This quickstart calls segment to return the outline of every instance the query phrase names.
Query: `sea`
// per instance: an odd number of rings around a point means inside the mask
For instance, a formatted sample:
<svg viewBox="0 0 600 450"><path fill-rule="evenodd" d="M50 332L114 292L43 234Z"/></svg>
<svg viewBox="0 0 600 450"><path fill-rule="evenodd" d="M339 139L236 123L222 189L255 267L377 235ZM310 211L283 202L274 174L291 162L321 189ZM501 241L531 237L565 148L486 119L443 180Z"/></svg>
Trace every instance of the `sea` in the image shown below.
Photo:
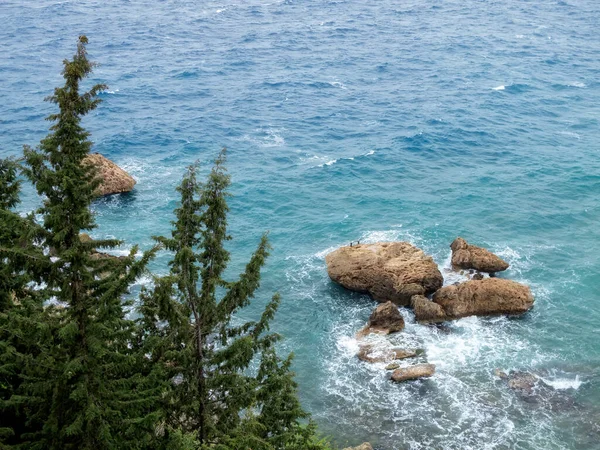
<svg viewBox="0 0 600 450"><path fill-rule="evenodd" d="M227 167L232 179L229 220L231 261L227 277L235 280L266 231L273 249L265 267L260 292L236 320L255 319L275 291L283 297L271 330L281 334L280 355L293 352L300 399L323 435L340 448L369 441L376 450L525 449L600 449L600 3L595 0L380 0L0 0L0 156L20 156L24 144L35 146L49 132L46 117L56 106L43 100L62 82L62 61L74 55L78 35L87 34L89 57L99 64L82 88L106 82L101 105L82 120L97 151L127 170L138 181L133 193L103 198L92 204L98 225L91 237L123 239L117 254L152 247L152 235L168 235L178 199L175 189L187 167L197 161L204 177L221 148L227 147ZM358 361L356 334L377 304L367 296L347 291L329 280L324 257L349 242L408 241L433 256L449 285L467 278L450 270L450 244L458 235L494 252L511 264L500 276L530 285L536 300L533 310L520 317L469 317L437 327L416 324L411 309L401 308L407 329L389 337L368 337L372 344L424 350L420 359L437 365L433 378L400 384L391 383L384 363L370 364ZM532 372L543 380L545 389L524 397L495 375L495 370ZM162 251L132 289L132 296L168 270L169 255ZM40 203L32 188L25 185L19 211L31 211Z"/></svg>

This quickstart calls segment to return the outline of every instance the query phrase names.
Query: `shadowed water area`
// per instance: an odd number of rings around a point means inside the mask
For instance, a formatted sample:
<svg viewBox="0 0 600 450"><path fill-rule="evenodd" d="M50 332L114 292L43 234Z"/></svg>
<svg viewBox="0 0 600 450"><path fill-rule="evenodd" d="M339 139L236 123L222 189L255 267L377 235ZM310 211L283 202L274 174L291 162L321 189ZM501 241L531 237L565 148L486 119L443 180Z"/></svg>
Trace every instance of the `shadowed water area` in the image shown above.
<svg viewBox="0 0 600 450"><path fill-rule="evenodd" d="M245 316L256 315L274 290L284 298L273 328L285 337L281 351L293 351L302 401L325 434L341 445L370 441L377 449L600 449L600 206L600 31L600 5L594 0L544 1L401 1L172 1L2 1L0 5L0 156L19 155L22 144L35 145L48 131L44 119L54 108L42 100L61 84L61 60L73 55L78 34L88 35L90 58L101 63L89 81L109 84L103 104L84 121L97 150L130 172L138 182L131 194L100 199L93 206L99 226L91 235L124 239L123 253L137 243L149 248L152 235L168 233L177 199L175 188L186 166L198 159L206 171L222 145L229 149L228 167L233 179L230 222L231 277L240 272L263 232L269 229L273 250L264 274L261 294ZM389 339L403 347L425 349L425 358L438 367L431 380L392 385L382 365L358 361L356 334L376 304L366 296L347 292L329 281L323 256L350 241L408 240L433 256L449 284L464 278L449 271L450 243L458 234L497 253L512 265L502 276L530 285L536 298L534 310L519 318L465 318L440 328L417 325L411 311L403 308L407 329ZM553 388L524 399L494 375L494 368L524 370L538 374ZM151 265L156 274L166 273L168 257L164 252ZM28 188L19 209L30 211L38 201Z"/></svg>

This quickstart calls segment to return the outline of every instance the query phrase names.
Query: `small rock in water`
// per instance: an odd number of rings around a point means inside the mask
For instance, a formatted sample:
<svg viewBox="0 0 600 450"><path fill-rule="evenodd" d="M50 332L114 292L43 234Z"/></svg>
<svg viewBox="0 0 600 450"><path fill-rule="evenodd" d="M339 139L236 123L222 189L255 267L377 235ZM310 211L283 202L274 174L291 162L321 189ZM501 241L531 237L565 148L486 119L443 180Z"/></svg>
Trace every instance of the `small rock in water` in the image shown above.
<svg viewBox="0 0 600 450"><path fill-rule="evenodd" d="M387 334L402 331L405 326L404 320L396 305L390 301L382 304L378 305L371 315L367 326L357 333L357 337L361 337L372 332L377 332Z"/></svg>
<svg viewBox="0 0 600 450"><path fill-rule="evenodd" d="M400 367L399 363L390 363L384 368L387 370L394 370L399 368Z"/></svg>
<svg viewBox="0 0 600 450"><path fill-rule="evenodd" d="M410 350L398 349L394 349L392 350L394 357L395 360L399 360L413 357L417 356L417 352Z"/></svg>
<svg viewBox="0 0 600 450"><path fill-rule="evenodd" d="M458 237L451 243L452 255L451 263L454 269L473 269L482 272L486 272L490 273L503 271L510 267L508 263L493 253L483 248L468 244L463 238Z"/></svg>
<svg viewBox="0 0 600 450"><path fill-rule="evenodd" d="M483 280L484 278L483 274L479 273L475 273L471 278L473 280Z"/></svg>
<svg viewBox="0 0 600 450"><path fill-rule="evenodd" d="M388 349L378 350L374 349L372 345L361 345L357 355L360 360L371 363L384 362L409 358L417 356L416 352L411 350L397 349Z"/></svg>
<svg viewBox="0 0 600 450"><path fill-rule="evenodd" d="M415 315L416 320L420 323L437 323L446 321L448 318L442 307L423 296L413 296L411 300Z"/></svg>
<svg viewBox="0 0 600 450"><path fill-rule="evenodd" d="M420 364L412 366L397 369L391 374L391 379L396 382L400 382L409 380L413 380L432 376L435 372L435 365L431 364Z"/></svg>

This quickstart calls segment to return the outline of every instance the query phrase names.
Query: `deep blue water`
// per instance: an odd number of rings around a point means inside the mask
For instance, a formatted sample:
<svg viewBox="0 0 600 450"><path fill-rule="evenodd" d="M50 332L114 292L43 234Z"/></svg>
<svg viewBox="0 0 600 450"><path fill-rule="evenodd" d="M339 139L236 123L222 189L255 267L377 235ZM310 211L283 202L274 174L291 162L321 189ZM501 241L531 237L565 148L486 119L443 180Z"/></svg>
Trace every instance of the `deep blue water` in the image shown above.
<svg viewBox="0 0 600 450"><path fill-rule="evenodd" d="M227 147L232 178L231 225L232 276L239 272L264 231L269 230L274 251L265 270L263 288L248 316L253 316L276 289L284 298L273 328L285 336L282 351L294 350L302 401L322 429L340 445L371 441L377 449L600 449L600 157L600 4L593 0L544 1L538 0L360 1L356 0L88 1L0 1L0 155L18 155L23 144L35 145L47 132L45 118L54 108L42 99L61 83L61 61L73 55L78 34L88 35L90 57L101 64L90 81L108 83L102 106L84 120L98 151L128 170L139 181L132 195L102 199L94 205L99 226L93 237L115 236L126 241L123 252L136 243L149 247L152 235L168 233L177 197L174 189L186 166L198 159L206 171L222 145ZM503 276L529 284L537 298L534 310L521 318L467 318L440 329L416 325L410 310L403 310L408 329L391 339L404 346L423 347L438 373L428 381L392 386L380 365L368 366L356 360L354 334L364 323L375 304L369 298L344 291L327 280L324 254L351 241L408 240L434 256L450 284L462 278L448 271L451 241L458 235L496 251L512 265ZM493 377L494 368L532 370L557 387L556 396L570 400L526 403ZM21 209L31 211L37 200L27 189ZM153 264L153 271L164 274L168 256L163 254Z"/></svg>

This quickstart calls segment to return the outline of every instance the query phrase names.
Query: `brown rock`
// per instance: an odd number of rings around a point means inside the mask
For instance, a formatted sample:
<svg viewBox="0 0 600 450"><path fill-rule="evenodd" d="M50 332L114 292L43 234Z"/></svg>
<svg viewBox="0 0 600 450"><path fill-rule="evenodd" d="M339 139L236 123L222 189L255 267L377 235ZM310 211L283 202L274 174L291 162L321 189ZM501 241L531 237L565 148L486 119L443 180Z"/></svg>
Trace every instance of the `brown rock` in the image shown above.
<svg viewBox="0 0 600 450"><path fill-rule="evenodd" d="M400 360L417 356L417 352L412 350L396 349L392 349L392 352L394 360Z"/></svg>
<svg viewBox="0 0 600 450"><path fill-rule="evenodd" d="M86 165L90 165L96 168L98 177L103 181L94 193L98 196L102 196L131 191L136 183L134 179L126 172L114 163L98 153L94 153L86 156L82 163Z"/></svg>
<svg viewBox="0 0 600 450"><path fill-rule="evenodd" d="M451 263L454 269L474 269L478 271L490 273L498 272L506 270L509 266L509 264L496 255L483 248L468 244L464 239L459 237L451 244L452 254Z"/></svg>
<svg viewBox="0 0 600 450"><path fill-rule="evenodd" d="M376 332L386 334L402 331L405 326L404 320L397 307L393 302L387 302L377 306L371 315L368 323L366 327L358 333L358 336L363 336L372 332Z"/></svg>
<svg viewBox="0 0 600 450"><path fill-rule="evenodd" d="M433 301L439 305L449 320L467 316L476 315L511 314L519 314L527 311L533 306L534 300L529 287L510 280L495 278L488 278L481 280L472 280L457 285L443 287L434 294Z"/></svg>
<svg viewBox="0 0 600 450"><path fill-rule="evenodd" d="M370 443L366 442L356 447L349 447L342 449L345 450L373 450L373 448Z"/></svg>
<svg viewBox="0 0 600 450"><path fill-rule="evenodd" d="M479 273L475 273L471 278L473 280L483 280L484 278L483 274Z"/></svg>
<svg viewBox="0 0 600 450"><path fill-rule="evenodd" d="M372 244L364 244L342 247L327 255L326 260L329 275L332 280L351 290L370 294L373 298L381 302L391 301L398 305L408 305L413 295L433 293L443 285L443 278L437 266L431 257L424 254L423 251L406 242L380 242Z"/></svg>
<svg viewBox="0 0 600 450"><path fill-rule="evenodd" d="M394 370L399 368L400 367L399 363L390 363L384 368L387 370Z"/></svg>
<svg viewBox="0 0 600 450"><path fill-rule="evenodd" d="M425 377L431 377L435 372L435 365L431 364L420 364L398 369L397 369L392 373L391 378L393 381L398 382L417 379Z"/></svg>
<svg viewBox="0 0 600 450"><path fill-rule="evenodd" d="M413 296L411 299L411 303L413 307L416 320L421 323L437 323L449 320L442 307L423 296Z"/></svg>

